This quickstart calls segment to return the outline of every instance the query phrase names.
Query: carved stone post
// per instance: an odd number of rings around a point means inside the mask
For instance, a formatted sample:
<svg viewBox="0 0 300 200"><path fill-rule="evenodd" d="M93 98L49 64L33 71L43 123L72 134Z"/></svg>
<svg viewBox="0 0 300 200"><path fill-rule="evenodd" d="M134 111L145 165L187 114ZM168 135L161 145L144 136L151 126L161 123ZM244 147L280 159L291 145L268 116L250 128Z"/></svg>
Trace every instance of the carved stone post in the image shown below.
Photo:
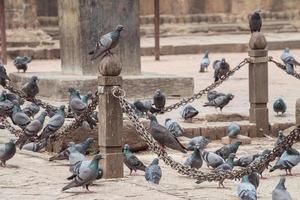
<svg viewBox="0 0 300 200"><path fill-rule="evenodd" d="M249 89L250 111L250 122L255 123L256 125L256 136L261 137L265 134L269 134L269 120L267 104L268 102L268 62L267 55L268 51L265 49L267 44L266 40L263 34L259 32L254 32L251 37L249 44L251 50L249 50L250 61L249 68Z"/></svg>
<svg viewBox="0 0 300 200"><path fill-rule="evenodd" d="M296 126L299 126L300 124L300 97L298 100L297 98L296 105L296 109L295 113L296 117L295 115L296 121Z"/></svg>
<svg viewBox="0 0 300 200"><path fill-rule="evenodd" d="M123 166L122 143L122 111L117 98L113 96L111 91L114 86L122 86L122 77L118 75L120 75L122 68L121 64L118 58L111 54L107 54L100 63L99 69L100 75L98 77L99 108L99 112L100 116L99 119L98 138L100 150L100 153L104 155L104 161L103 165L104 169L104 178L123 178Z"/></svg>

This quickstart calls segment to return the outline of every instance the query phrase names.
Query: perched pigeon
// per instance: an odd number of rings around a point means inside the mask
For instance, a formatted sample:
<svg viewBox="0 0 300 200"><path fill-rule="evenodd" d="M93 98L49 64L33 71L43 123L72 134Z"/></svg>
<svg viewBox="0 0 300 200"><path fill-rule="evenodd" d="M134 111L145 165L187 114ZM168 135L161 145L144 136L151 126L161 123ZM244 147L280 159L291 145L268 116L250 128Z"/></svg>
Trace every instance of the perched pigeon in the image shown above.
<svg viewBox="0 0 300 200"><path fill-rule="evenodd" d="M115 30L104 35L100 37L101 38L97 41L96 46L94 50L89 52L89 55L93 55L91 56L91 60L94 60L105 53L108 52L115 47L116 47L119 42L120 34L123 29L124 31L124 27L122 25L118 25Z"/></svg>
<svg viewBox="0 0 300 200"><path fill-rule="evenodd" d="M18 56L14 59L13 63L17 69L19 73L19 70L23 70L24 74L27 71L28 67L28 63L30 63L32 59L30 57L22 56Z"/></svg>
<svg viewBox="0 0 300 200"><path fill-rule="evenodd" d="M39 88L37 84L38 77L36 76L32 76L29 81L30 82L28 82L23 85L22 90L27 96L27 97L31 98L35 98L35 97L39 92Z"/></svg>
<svg viewBox="0 0 300 200"><path fill-rule="evenodd" d="M259 185L260 181L260 177L258 173L254 172L253 172L249 175L248 176L249 181L255 188L256 189L257 189Z"/></svg>
<svg viewBox="0 0 300 200"><path fill-rule="evenodd" d="M224 163L225 163L224 159L218 155L212 152L208 152L204 150L202 152L202 157L205 162L206 162L208 167L216 168Z"/></svg>
<svg viewBox="0 0 300 200"><path fill-rule="evenodd" d="M252 155L246 155L242 156L236 160L234 162L234 166L246 167L250 165L254 160L260 156L260 154L254 154Z"/></svg>
<svg viewBox="0 0 300 200"><path fill-rule="evenodd" d="M31 151L35 152L39 152L42 149L47 145L47 140L43 140L42 142L36 142L38 143L32 142L28 143L23 146L22 149L23 150Z"/></svg>
<svg viewBox="0 0 300 200"><path fill-rule="evenodd" d="M103 157L102 156L98 154L99 155L95 155L92 160L88 165L81 165L77 171L76 169L76 177L66 186L61 190L64 191L73 187L77 187L82 186L89 190L89 185L90 185L96 180L99 175L99 168L100 170L99 164L99 160L103 159Z"/></svg>
<svg viewBox="0 0 300 200"><path fill-rule="evenodd" d="M181 151L182 153L186 153L186 148L179 142L177 138L172 135L172 133L170 133L168 129L163 126L159 124L156 118L153 114L148 114L148 116L150 120L150 132L154 139L164 148L165 146L175 150Z"/></svg>
<svg viewBox="0 0 300 200"><path fill-rule="evenodd" d="M213 66L214 70L215 70L214 74L215 82L216 82L230 70L230 66L225 60L225 58L222 58L220 62L219 60L214 61Z"/></svg>
<svg viewBox="0 0 300 200"><path fill-rule="evenodd" d="M158 166L159 162L158 158L155 158L150 165L146 168L145 173L145 179L149 182L156 184L159 184L160 180L162 176L162 171L159 165Z"/></svg>
<svg viewBox="0 0 300 200"><path fill-rule="evenodd" d="M71 166L77 163L77 162L85 160L85 156L76 149L75 144L74 142L69 142L69 146L68 144L69 148L68 147L69 151L69 162Z"/></svg>
<svg viewBox="0 0 300 200"><path fill-rule="evenodd" d="M224 163L220 165L216 168L215 167L214 172L227 171L232 171L233 167L234 167L233 162L234 162L234 158L236 157L234 153L230 153L230 156L229 154L228 158L225 163ZM225 180L220 180L219 182L219 186L226 187L223 185L223 181Z"/></svg>
<svg viewBox="0 0 300 200"><path fill-rule="evenodd" d="M187 149L192 151L193 149L194 151L195 146L198 145L199 145L200 149L204 149L208 144L209 142L210 144L210 140L203 136L198 136L194 137L190 140L188 144Z"/></svg>
<svg viewBox="0 0 300 200"><path fill-rule="evenodd" d="M217 108L221 108L220 109L221 112L224 106L225 107L234 97L234 95L230 94L228 94L224 96L220 96L213 100L208 102L203 105L205 107L209 106Z"/></svg>
<svg viewBox="0 0 300 200"><path fill-rule="evenodd" d="M6 165L6 161L10 159L15 155L16 151L15 141L12 138L8 143L2 144L0 144L0 162L1 160L0 166L5 167Z"/></svg>
<svg viewBox="0 0 300 200"><path fill-rule="evenodd" d="M166 99L165 94L160 91L161 90L156 90L153 98L154 105L156 108L161 110L162 109L165 107Z"/></svg>
<svg viewBox="0 0 300 200"><path fill-rule="evenodd" d="M23 111L28 117L33 118L34 118L34 117L40 110L40 108L36 103L32 102L32 103L23 108Z"/></svg>
<svg viewBox="0 0 300 200"><path fill-rule="evenodd" d="M286 112L287 106L283 99L282 98L278 98L278 100L277 98L273 104L273 108L274 112L278 113L277 114L277 116L280 111L282 115Z"/></svg>
<svg viewBox="0 0 300 200"><path fill-rule="evenodd" d="M271 152L271 151L267 149L263 151L260 155L260 156L253 160L250 165L253 165L261 162L261 160L263 157ZM264 178L262 174L263 174L264 168L262 169L261 169L258 171L256 172L260 174L261 178ZM269 167L269 164L266 164L265 168L267 168Z"/></svg>
<svg viewBox="0 0 300 200"><path fill-rule="evenodd" d="M227 159L231 153L236 153L239 147L242 143L243 142L238 141L232 144L225 145L219 149L215 151L216 154L220 156L224 159Z"/></svg>
<svg viewBox="0 0 300 200"><path fill-rule="evenodd" d="M178 137L182 136L184 132L180 125L175 121L169 118L168 117L165 121L165 126L170 132L171 133L176 137Z"/></svg>
<svg viewBox="0 0 300 200"><path fill-rule="evenodd" d="M156 108L155 109L152 105L152 102L150 101L145 101L143 102L139 100L136 100L133 104L136 108L139 111L143 113L151 112L152 113L159 112L160 110Z"/></svg>
<svg viewBox="0 0 300 200"><path fill-rule="evenodd" d="M0 82L1 86L6 86L6 84L7 80L11 81L11 80L8 76L6 72L6 70L3 64L0 63Z"/></svg>
<svg viewBox="0 0 300 200"><path fill-rule="evenodd" d="M286 178L285 177L281 177L279 182L275 188L272 192L272 200L292 200L292 198L287 190L287 188L285 186L285 182Z"/></svg>
<svg viewBox="0 0 300 200"><path fill-rule="evenodd" d="M210 63L209 56L208 58L209 51L205 51L205 53L200 65L200 69L199 72L203 72L208 69L208 67Z"/></svg>
<svg viewBox="0 0 300 200"><path fill-rule="evenodd" d="M284 140L286 136L284 134L282 130L280 130L279 132L278 130L278 135L275 145L276 146Z"/></svg>
<svg viewBox="0 0 300 200"><path fill-rule="evenodd" d="M251 33L256 32L260 32L260 31L262 24L262 20L260 14L261 10L258 10L256 11L250 16L249 21L249 25Z"/></svg>
<svg viewBox="0 0 300 200"><path fill-rule="evenodd" d="M239 184L237 189L238 195L239 196L241 200L256 200L257 198L256 189L249 181L249 180L248 176L244 176L242 179L241 183Z"/></svg>
<svg viewBox="0 0 300 200"><path fill-rule="evenodd" d="M196 168L198 169L202 167L203 161L201 153L200 147L198 144L194 149L194 151L186 160L184 164L185 165L190 166L192 168Z"/></svg>
<svg viewBox="0 0 300 200"><path fill-rule="evenodd" d="M216 91L210 91L209 93L208 91L207 98L208 101L213 101L215 99L220 96L225 96L225 94L224 93L220 93Z"/></svg>
<svg viewBox="0 0 300 200"><path fill-rule="evenodd" d="M11 117L14 124L18 126L22 129L25 129L27 125L31 122L29 117L22 111L18 103L19 102L13 101L14 105L13 110L12 117Z"/></svg>
<svg viewBox="0 0 300 200"><path fill-rule="evenodd" d="M130 169L130 174L131 176L133 170L134 171L136 172L138 170L145 171L146 167L133 153L129 150L129 145L125 143L123 153L124 157L123 161L126 166Z"/></svg>
<svg viewBox="0 0 300 200"><path fill-rule="evenodd" d="M55 133L57 131L63 126L65 119L65 113L64 111L65 107L63 104L56 112L54 116L50 118L48 122L44 128L42 132L39 136L39 140L40 139L48 138L51 135Z"/></svg>
<svg viewBox="0 0 300 200"><path fill-rule="evenodd" d="M299 67L300 65L300 64L289 51L290 51L289 48L285 48L283 54L281 55L281 59L284 63L286 66L288 71L288 67L290 71L290 73L292 73L294 72L294 67L298 65Z"/></svg>
<svg viewBox="0 0 300 200"><path fill-rule="evenodd" d="M230 139L231 138L236 138L239 133L240 133L241 129L241 127L236 123L232 123L228 126L227 131L227 133Z"/></svg>
<svg viewBox="0 0 300 200"><path fill-rule="evenodd" d="M288 171L290 176L291 174L292 176L291 169L294 167L300 162L300 154L296 149L292 148L290 148L283 153L280 158L276 163L270 170L270 172L272 172L277 169L285 170L287 175L288 175Z"/></svg>
<svg viewBox="0 0 300 200"><path fill-rule="evenodd" d="M194 107L190 105L186 105L181 112L181 117L185 120L192 120L192 118L196 116L197 114L198 116L199 111L194 108Z"/></svg>
<svg viewBox="0 0 300 200"><path fill-rule="evenodd" d="M8 100L6 91L4 89L0 95L0 116L6 117L9 116L11 117L13 112L14 104L14 103L9 100ZM15 101L16 103L16 100Z"/></svg>

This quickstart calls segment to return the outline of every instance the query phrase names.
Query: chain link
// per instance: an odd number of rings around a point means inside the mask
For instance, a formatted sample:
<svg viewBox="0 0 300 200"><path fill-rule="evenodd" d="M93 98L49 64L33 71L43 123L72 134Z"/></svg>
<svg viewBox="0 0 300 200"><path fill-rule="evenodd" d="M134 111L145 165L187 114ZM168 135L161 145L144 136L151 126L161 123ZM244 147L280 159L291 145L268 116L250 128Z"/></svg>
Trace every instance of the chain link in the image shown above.
<svg viewBox="0 0 300 200"><path fill-rule="evenodd" d="M0 117L0 122L4 125L5 129L6 129L12 133L10 134L14 134L17 138L18 137L19 139L20 135L23 135L23 131L19 129L17 129L11 125L11 124L6 118Z"/></svg>
<svg viewBox="0 0 300 200"><path fill-rule="evenodd" d="M289 74L287 71L286 66L274 60L272 57L268 57L268 61L273 63L279 68L283 70L288 74L295 77L295 78L300 79L300 74L294 71L294 72L293 74Z"/></svg>

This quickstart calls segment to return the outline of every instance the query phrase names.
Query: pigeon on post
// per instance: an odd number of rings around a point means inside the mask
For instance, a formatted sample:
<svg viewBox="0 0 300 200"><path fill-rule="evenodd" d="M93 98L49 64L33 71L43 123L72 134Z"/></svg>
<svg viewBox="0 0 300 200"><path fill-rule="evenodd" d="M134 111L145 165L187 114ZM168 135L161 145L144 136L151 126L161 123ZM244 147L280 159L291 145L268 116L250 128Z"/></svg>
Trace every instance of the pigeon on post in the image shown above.
<svg viewBox="0 0 300 200"><path fill-rule="evenodd" d="M187 149L192 151L197 145L201 148L199 149L204 149L208 144L209 142L210 144L210 140L203 136L197 136L195 137L194 137L190 140L188 144Z"/></svg>
<svg viewBox="0 0 300 200"><path fill-rule="evenodd" d="M28 67L28 63L30 63L32 59L31 57L22 56L18 56L14 59L13 63L17 69L19 73L19 70L23 70L23 74L24 73L27 71Z"/></svg>
<svg viewBox="0 0 300 200"><path fill-rule="evenodd" d="M202 153L203 160L206 162L208 167L216 168L226 162L225 161L221 156L220 156L212 152L210 152L203 150Z"/></svg>
<svg viewBox="0 0 300 200"><path fill-rule="evenodd" d="M226 75L227 71L228 73L230 69L230 65L226 62L225 58L222 58L221 61L219 60L214 61L213 66L214 70L215 70L214 74L215 82L217 82L222 76Z"/></svg>
<svg viewBox="0 0 300 200"><path fill-rule="evenodd" d="M148 182L156 184L159 184L160 180L162 176L162 171L159 165L158 166L159 162L158 158L155 158L150 165L146 168L145 173L145 178Z"/></svg>
<svg viewBox="0 0 300 200"><path fill-rule="evenodd" d="M23 108L23 111L28 117L33 118L34 118L34 117L40 110L40 108L36 103L32 102L32 103Z"/></svg>
<svg viewBox="0 0 300 200"><path fill-rule="evenodd" d="M11 80L8 76L6 72L6 70L3 64L0 63L0 85L2 86L6 86L7 80L11 81Z"/></svg>
<svg viewBox="0 0 300 200"><path fill-rule="evenodd" d="M156 108L161 110L162 109L165 107L166 99L165 94L163 93L158 89L157 91L156 89L153 99L154 105Z"/></svg>
<svg viewBox="0 0 300 200"><path fill-rule="evenodd" d="M225 145L219 149L215 151L216 154L220 156L224 159L227 159L228 158L230 154L235 153L236 153L239 147L242 143L241 141L238 141L232 144Z"/></svg>
<svg viewBox="0 0 300 200"><path fill-rule="evenodd" d="M215 99L220 96L225 96L225 94L224 93L220 93L216 91L210 91L209 93L208 91L207 98L208 101L213 101Z"/></svg>
<svg viewBox="0 0 300 200"><path fill-rule="evenodd" d="M132 171L136 172L138 170L145 171L146 167L134 154L130 151L129 146L130 145L126 144L125 143L123 153L124 157L123 161L126 166L130 169L130 176L132 173Z"/></svg>
<svg viewBox="0 0 300 200"><path fill-rule="evenodd" d="M186 105L181 112L181 116L184 120L188 121L192 121L192 118L196 116L197 114L198 116L199 111L194 108L194 107L190 105Z"/></svg>
<svg viewBox="0 0 300 200"><path fill-rule="evenodd" d="M256 32L260 32L262 24L262 20L260 14L261 10L259 9L257 10L250 16L249 21L249 25L251 33Z"/></svg>
<svg viewBox="0 0 300 200"><path fill-rule="evenodd" d="M205 51L205 53L200 65L200 69L199 72L203 72L208 69L209 63L210 65L210 60L208 56L209 52L210 51Z"/></svg>
<svg viewBox="0 0 300 200"><path fill-rule="evenodd" d="M39 88L37 84L38 77L36 76L32 76L29 81L30 82L25 83L22 88L22 90L27 96L28 97L33 99L39 92Z"/></svg>
<svg viewBox="0 0 300 200"><path fill-rule="evenodd" d="M11 118L14 124L18 126L22 129L24 130L26 127L31 121L29 117L21 110L20 106L17 101L13 101L14 106L13 109L12 116Z"/></svg>
<svg viewBox="0 0 300 200"><path fill-rule="evenodd" d="M194 149L194 151L186 160L184 164L185 165L190 166L192 168L196 168L198 169L202 167L203 161L201 153L201 150L199 145L197 145Z"/></svg>
<svg viewBox="0 0 300 200"><path fill-rule="evenodd" d="M91 55L91 60L94 60L105 53L110 53L110 50L116 47L119 42L120 34L123 29L124 31L124 27L122 25L118 25L115 29L115 30L104 35L100 37L100 38L96 43L95 49L94 50L89 52L89 55Z"/></svg>
<svg viewBox="0 0 300 200"><path fill-rule="evenodd" d="M8 143L2 144L0 144L0 162L1 160L0 166L5 167L6 165L6 161L10 159L15 155L16 151L15 141L12 138Z"/></svg>
<svg viewBox="0 0 300 200"><path fill-rule="evenodd" d="M211 101L205 103L203 106L204 107L210 106L211 107L220 108L221 113L222 111L222 110L234 97L234 95L230 94L228 94L224 96L220 96Z"/></svg>
<svg viewBox="0 0 300 200"><path fill-rule="evenodd" d="M238 195L241 200L255 200L257 199L256 188L249 182L249 178L248 176L244 176L242 179L241 183L239 184L237 189Z"/></svg>
<svg viewBox="0 0 300 200"><path fill-rule="evenodd" d="M275 113L276 111L277 115L277 117L279 112L281 112L281 116L282 115L286 112L287 106L283 99L282 98L278 98L278 100L277 98L273 104L273 109Z"/></svg>
<svg viewBox="0 0 300 200"><path fill-rule="evenodd" d="M285 48L283 54L281 55L281 59L283 62L285 64L287 73L292 74L294 74L294 67L298 65L299 67L300 65L300 64L294 57L290 52L289 48Z"/></svg>
<svg viewBox="0 0 300 200"><path fill-rule="evenodd" d="M241 129L241 127L236 123L232 123L228 126L227 131L227 133L230 139L231 138L236 138L239 133L240 133Z"/></svg>
<svg viewBox="0 0 300 200"><path fill-rule="evenodd" d="M285 182L286 178L285 177L281 177L279 182L275 188L272 192L272 200L292 200L292 198L288 191L287 192L287 188L285 186Z"/></svg>
<svg viewBox="0 0 300 200"><path fill-rule="evenodd" d="M165 126L170 132L171 133L176 137L178 137L182 136L184 132L180 125L175 121L169 118L168 117L165 121Z"/></svg>

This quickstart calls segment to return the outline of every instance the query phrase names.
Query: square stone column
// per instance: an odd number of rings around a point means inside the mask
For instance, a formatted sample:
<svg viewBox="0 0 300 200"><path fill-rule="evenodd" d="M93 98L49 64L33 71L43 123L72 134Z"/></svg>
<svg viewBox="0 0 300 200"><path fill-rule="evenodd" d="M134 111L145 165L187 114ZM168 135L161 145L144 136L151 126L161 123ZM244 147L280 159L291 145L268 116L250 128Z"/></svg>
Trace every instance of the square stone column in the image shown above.
<svg viewBox="0 0 300 200"><path fill-rule="evenodd" d="M296 126L300 126L300 98L298 98L296 102L295 111L296 125Z"/></svg>
<svg viewBox="0 0 300 200"><path fill-rule="evenodd" d="M60 35L60 42L62 66L63 73L67 74L90 75L95 75L97 72L99 64L99 59L91 61L88 53L94 48L100 32L100 36L112 31L119 24L123 25L125 29L121 34L120 43L116 48L112 50L120 59L123 66L122 74L136 75L141 73L140 60L140 45L139 22L139 0L58 0L59 13Z"/></svg>

